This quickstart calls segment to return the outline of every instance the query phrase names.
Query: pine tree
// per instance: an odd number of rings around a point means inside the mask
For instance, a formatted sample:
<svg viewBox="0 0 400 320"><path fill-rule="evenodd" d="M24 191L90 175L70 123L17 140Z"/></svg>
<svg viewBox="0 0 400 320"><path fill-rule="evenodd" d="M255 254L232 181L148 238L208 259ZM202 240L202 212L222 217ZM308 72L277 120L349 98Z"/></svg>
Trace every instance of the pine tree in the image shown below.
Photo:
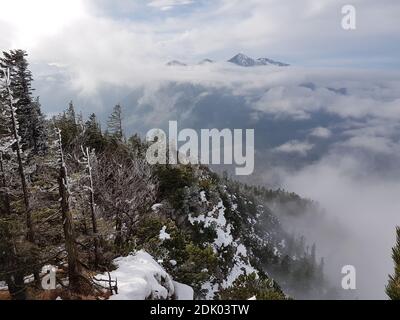
<svg viewBox="0 0 400 320"><path fill-rule="evenodd" d="M75 112L75 108L73 102L74 101L70 101L67 112L66 113L67 120L71 122L72 124L76 125L77 123L76 115Z"/></svg>
<svg viewBox="0 0 400 320"><path fill-rule="evenodd" d="M104 149L105 145L105 141L102 134L100 125L98 123L96 115L94 113L89 116L89 120L85 123L85 130L84 135L85 145L90 148L96 150L96 152L102 152Z"/></svg>
<svg viewBox="0 0 400 320"><path fill-rule="evenodd" d="M30 144L33 148L34 154L40 154L46 152L47 148L47 144L46 123L45 118L41 111L41 106L39 96L32 103L32 118L30 124L30 132L32 133L32 137L30 140Z"/></svg>
<svg viewBox="0 0 400 320"><path fill-rule="evenodd" d="M62 141L63 147L66 151L70 151L71 146L73 146L76 141L75 140L79 139L81 134L83 130L82 129L77 122L75 111L75 108L72 101L69 104L68 108L61 116L54 118L55 126L61 131L62 137Z"/></svg>
<svg viewBox="0 0 400 320"><path fill-rule="evenodd" d="M394 248L393 246L392 252L392 256L394 263L394 275L390 275L388 284L386 288L386 292L390 299L393 300L400 300L400 227L396 227L396 244Z"/></svg>
<svg viewBox="0 0 400 320"><path fill-rule="evenodd" d="M25 213L26 235L26 239L33 250L35 239L35 234L33 226L30 199L23 160L24 154L21 147L21 138L18 133L19 125L16 113L15 101L11 85L10 69L1 70L1 90L0 94L1 112L1 122L0 151L1 159L0 163L1 181L1 185L4 189L1 195L6 201L5 207L6 213L11 214L11 202L8 196L8 191L9 187L7 183L5 165L3 155L8 152L8 157L12 158L16 158L17 170L20 179ZM9 246L5 245L5 251L9 256L7 259L10 268L15 269L16 267L21 270L17 272L11 271L10 275L7 279L7 283L11 287L10 291L15 298L22 299L25 297L25 288L23 278L24 273L27 266L26 258L19 256L16 241L12 240ZM10 232L10 237L14 237L10 230L12 224L19 222L15 221L13 223L6 223L3 227L5 228L4 232ZM37 284L40 282L39 274L36 268L33 268L34 277ZM21 263L22 267L17 264ZM19 244L24 241L19 241Z"/></svg>
<svg viewBox="0 0 400 320"><path fill-rule="evenodd" d="M20 144L21 138L18 133L19 123L16 116L16 107L14 106L15 100L13 96L13 92L11 88L11 83L10 72L8 68L5 72L5 76L3 82L4 92L5 90L4 96L5 102L10 119L10 124L11 128L10 132L12 140L12 145L16 152L18 164L18 170L20 177L22 190L23 194L24 204L26 216L26 221L28 233L27 234L27 238L30 242L34 243L34 234L31 214L31 210L30 201L26 177L24 168L23 159L23 152Z"/></svg>
<svg viewBox="0 0 400 320"><path fill-rule="evenodd" d="M108 130L112 135L112 136L121 141L125 140L124 139L124 136L122 124L123 117L122 116L122 109L121 107L118 103L114 108L112 113L109 118L108 123Z"/></svg>
<svg viewBox="0 0 400 320"><path fill-rule="evenodd" d="M9 69L10 84L10 88L13 93L13 96L15 100L14 105L16 109L16 116L19 124L18 133L21 138L21 146L22 150L32 149L33 153L37 154L45 150L44 142L45 143L44 116L43 118L38 101L32 101L32 75L29 69L29 65L26 59L27 53L22 50L12 50L9 52L3 52L4 57L0 59L0 66L5 69Z"/></svg>

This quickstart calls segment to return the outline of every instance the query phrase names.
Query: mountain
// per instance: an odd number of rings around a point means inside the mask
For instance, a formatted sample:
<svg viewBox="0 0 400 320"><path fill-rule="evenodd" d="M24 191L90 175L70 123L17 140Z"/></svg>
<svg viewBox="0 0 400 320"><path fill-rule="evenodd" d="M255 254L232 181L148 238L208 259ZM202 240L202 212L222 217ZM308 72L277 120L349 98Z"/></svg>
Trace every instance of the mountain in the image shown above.
<svg viewBox="0 0 400 320"><path fill-rule="evenodd" d="M210 59L207 58L202 60L198 63L198 65L202 65L215 63L216 62Z"/></svg>
<svg viewBox="0 0 400 320"><path fill-rule="evenodd" d="M184 63L177 60L174 60L170 61L165 65L170 66L186 66L188 65Z"/></svg>
<svg viewBox="0 0 400 320"><path fill-rule="evenodd" d="M288 66L290 65L288 64L267 58L261 58L257 59L257 60L243 54L239 53L228 61L228 62L233 63L240 66L246 67L263 66L267 66L272 65L281 67Z"/></svg>
<svg viewBox="0 0 400 320"><path fill-rule="evenodd" d="M266 58L258 58L257 61L258 65L273 65L283 67L288 66L290 65L282 62L281 62Z"/></svg>
<svg viewBox="0 0 400 320"><path fill-rule="evenodd" d="M229 60L227 61L237 65L245 67L252 67L258 65L257 61L252 58L245 55L241 53L238 54Z"/></svg>

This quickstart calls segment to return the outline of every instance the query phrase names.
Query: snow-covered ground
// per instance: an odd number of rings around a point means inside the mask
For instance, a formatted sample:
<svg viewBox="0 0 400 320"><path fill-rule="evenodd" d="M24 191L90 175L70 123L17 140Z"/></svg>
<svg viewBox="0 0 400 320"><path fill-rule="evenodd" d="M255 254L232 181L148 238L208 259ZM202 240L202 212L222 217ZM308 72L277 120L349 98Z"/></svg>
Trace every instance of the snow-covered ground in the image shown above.
<svg viewBox="0 0 400 320"><path fill-rule="evenodd" d="M168 299L187 300L193 300L193 289L186 285L173 281L169 274L146 252L142 250L134 254L128 256L115 259L114 262L117 266L116 270L110 273L113 280L118 280L118 294L111 296L109 300L143 300L147 299L162 300ZM95 278L108 280L108 275L102 274Z"/></svg>

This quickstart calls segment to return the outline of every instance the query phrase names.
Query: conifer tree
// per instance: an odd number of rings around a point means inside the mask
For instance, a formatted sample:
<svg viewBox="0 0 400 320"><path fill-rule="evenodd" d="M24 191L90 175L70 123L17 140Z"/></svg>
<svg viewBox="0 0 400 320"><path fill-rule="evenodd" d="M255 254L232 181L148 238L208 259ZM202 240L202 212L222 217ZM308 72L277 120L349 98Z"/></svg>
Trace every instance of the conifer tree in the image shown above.
<svg viewBox="0 0 400 320"><path fill-rule="evenodd" d="M400 227L396 227L396 245L393 247L392 252L392 256L394 263L394 274L389 276L389 280L388 284L386 288L386 292L390 299L393 300L400 300Z"/></svg>
<svg viewBox="0 0 400 320"><path fill-rule="evenodd" d="M31 214L31 210L29 194L23 161L23 152L21 148L21 138L18 133L19 123L16 116L16 107L14 106L15 100L11 86L10 70L8 68L4 73L3 88L4 86L4 102L6 105L9 116L9 120L11 128L10 130L11 138L12 138L11 143L16 153L18 165L18 170L20 177L24 203L26 217L27 231L27 238L30 242L34 243L34 234Z"/></svg>
<svg viewBox="0 0 400 320"><path fill-rule="evenodd" d="M15 103L16 103L11 86L10 70L8 69L2 70L0 74L1 79L0 94L1 113L0 122L1 126L0 131L0 150L1 160L0 166L1 178L0 185L3 189L0 195L6 200L5 211L9 216L11 213L11 202L8 194L9 186L7 182L6 175L5 162L3 156L7 152L10 159L14 159L17 166L17 170L20 180L25 214L26 234L26 238L33 250L35 239L35 235L33 226L30 199L24 165L24 153L21 147L21 138L18 133L19 123L17 119ZM7 260L9 269L19 269L19 271L9 271L6 281L11 288L10 291L13 297L17 299L24 299L25 295L24 274L27 264L24 257L20 257L14 235L10 230L13 224L18 224L18 221L12 221L11 223L7 222L3 224L4 232L10 234L11 242L9 238L5 243L4 253L8 256ZM40 279L38 271L34 267L33 272L36 283L39 284ZM19 240L18 245L24 241ZM18 264L21 263L22 267Z"/></svg>
<svg viewBox="0 0 400 320"><path fill-rule="evenodd" d="M47 144L46 123L45 118L41 111L41 106L39 96L32 103L32 117L30 123L30 129L29 131L33 134L29 142L33 149L34 154L38 154L46 152L47 148Z"/></svg>
<svg viewBox="0 0 400 320"><path fill-rule="evenodd" d="M122 124L123 117L122 116L122 109L121 107L118 103L114 108L112 113L109 118L108 123L108 131L117 139L121 141L125 140L124 139L124 136Z"/></svg>
<svg viewBox="0 0 400 320"><path fill-rule="evenodd" d="M15 100L14 105L16 109L16 117L19 124L18 133L21 138L20 142L22 150L32 149L33 153L37 154L43 151L45 141L44 118L40 110L40 104L32 99L32 75L29 69L29 65L26 59L27 53L22 50L12 50L9 52L3 52L3 58L0 58L0 66L4 69L9 69L10 84L10 88L13 93L13 96Z"/></svg>
<svg viewBox="0 0 400 320"><path fill-rule="evenodd" d="M103 151L104 147L104 141L100 126L97 120L97 118L95 114L94 113L89 116L89 120L85 123L85 131L84 133L85 145L91 148L96 150L96 152L100 152Z"/></svg>

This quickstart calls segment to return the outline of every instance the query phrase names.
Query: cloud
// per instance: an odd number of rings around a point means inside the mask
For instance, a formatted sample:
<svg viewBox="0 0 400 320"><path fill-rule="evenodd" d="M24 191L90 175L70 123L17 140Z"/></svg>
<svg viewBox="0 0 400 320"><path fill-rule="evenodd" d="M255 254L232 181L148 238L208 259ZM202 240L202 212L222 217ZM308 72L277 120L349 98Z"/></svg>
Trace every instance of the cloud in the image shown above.
<svg viewBox="0 0 400 320"><path fill-rule="evenodd" d="M297 224L297 232L305 232L309 241L316 241L319 254L326 257L326 271L333 284L340 287L342 266L350 264L355 266L357 273L357 289L352 296L362 299L386 299L385 290L389 274L393 273L393 267L391 259L391 248L395 242L395 227L400 224L400 219L398 213L400 209L400 201L398 195L400 191L399 177L400 173L398 169L392 171L392 177L383 176L371 171L370 163L371 159L364 154L358 155L351 153L337 153L333 150L319 161L308 165L299 170L282 173L284 187L318 202L325 212L326 220L321 222L309 221L309 225L305 224ZM294 220L292 227L296 227Z"/></svg>
<svg viewBox="0 0 400 320"><path fill-rule="evenodd" d="M310 136L319 138L324 139L331 137L332 133L329 129L322 127L316 127L311 131Z"/></svg>
<svg viewBox="0 0 400 320"><path fill-rule="evenodd" d="M188 5L192 4L194 2L191 0L151 0L148 4L148 6L156 8L158 8L163 11L170 10L177 6Z"/></svg>
<svg viewBox="0 0 400 320"><path fill-rule="evenodd" d="M159 66L172 59L188 59L196 61L206 57L224 61L240 51L259 57L263 56L291 62L296 65L349 65L349 60L354 65L370 66L372 60L375 65L381 66L398 60L396 54L398 46L397 17L400 7L400 2L387 0L377 3L371 0L355 0L352 4L356 7L360 21L366 21L353 32L346 32L340 28L341 14L341 2L331 0L322 2L314 0L292 1L268 0L251 0L247 1L227 0L206 1L176 0L130 1L119 0L111 5L107 1L87 0L60 1L40 0L36 1L20 0L12 1L0 0L0 47L4 49L19 47L29 50L31 63L56 62L68 66L74 83L82 86L87 85L86 92L107 81L125 83L145 77L151 72L156 73ZM168 9L173 8L185 8L184 15L182 10L154 10L154 8Z"/></svg>
<svg viewBox="0 0 400 320"><path fill-rule="evenodd" d="M308 152L313 149L314 145L311 144L307 142L301 142L296 140L292 140L274 149L276 152L289 153L299 154L299 155L303 156L307 155Z"/></svg>
<svg viewBox="0 0 400 320"><path fill-rule="evenodd" d="M354 148L359 148L375 153L391 154L398 150L399 150L399 144L394 142L388 137L380 137L364 135L365 136L355 136L341 143L339 145Z"/></svg>

